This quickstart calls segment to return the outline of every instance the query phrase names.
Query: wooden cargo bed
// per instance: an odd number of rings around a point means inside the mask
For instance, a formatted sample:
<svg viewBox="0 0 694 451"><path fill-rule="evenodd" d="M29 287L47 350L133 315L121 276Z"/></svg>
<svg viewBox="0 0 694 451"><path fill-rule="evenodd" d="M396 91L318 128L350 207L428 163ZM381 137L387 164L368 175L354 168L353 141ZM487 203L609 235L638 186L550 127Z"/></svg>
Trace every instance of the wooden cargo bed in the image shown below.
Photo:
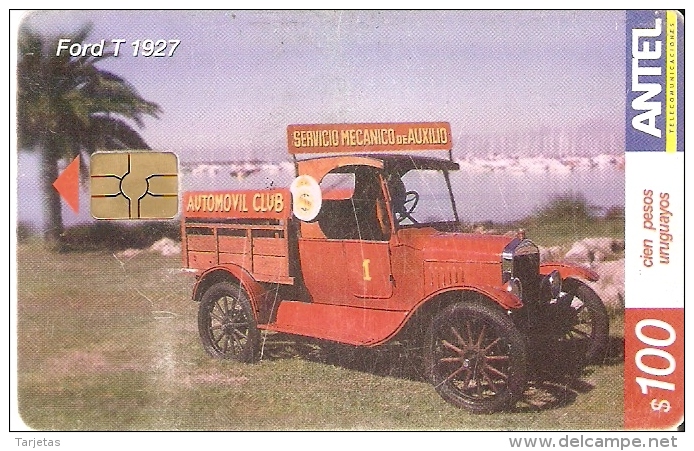
<svg viewBox="0 0 694 451"><path fill-rule="evenodd" d="M289 264L288 225L286 220L249 222L242 223L226 221L215 222L199 221L188 218L183 223L183 231L182 245L184 264L188 268L204 270L217 265L232 264L245 268L257 281L284 284L294 284L294 278L290 276Z"/></svg>

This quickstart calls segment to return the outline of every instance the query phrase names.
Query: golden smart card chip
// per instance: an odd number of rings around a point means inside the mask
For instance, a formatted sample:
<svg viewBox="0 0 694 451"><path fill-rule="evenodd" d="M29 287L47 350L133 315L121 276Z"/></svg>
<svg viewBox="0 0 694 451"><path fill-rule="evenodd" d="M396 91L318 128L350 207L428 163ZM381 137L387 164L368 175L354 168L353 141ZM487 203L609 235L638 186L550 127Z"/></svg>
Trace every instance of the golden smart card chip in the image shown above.
<svg viewBox="0 0 694 451"><path fill-rule="evenodd" d="M175 154L162 152L135 152L131 153L117 152L105 152L92 154L90 170L91 211L93 217L99 219L167 219L175 216L178 209L178 187L177 158Z"/></svg>

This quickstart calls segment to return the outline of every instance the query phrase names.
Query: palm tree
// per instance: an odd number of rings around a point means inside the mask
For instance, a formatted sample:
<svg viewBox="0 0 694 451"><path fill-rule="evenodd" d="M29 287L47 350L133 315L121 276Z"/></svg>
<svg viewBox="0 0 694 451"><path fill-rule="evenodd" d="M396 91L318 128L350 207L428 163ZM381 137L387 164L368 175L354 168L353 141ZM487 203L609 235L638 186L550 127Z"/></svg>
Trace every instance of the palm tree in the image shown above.
<svg viewBox="0 0 694 451"><path fill-rule="evenodd" d="M139 149L149 149L148 145L130 123L142 128L144 115L157 117L161 110L159 106L142 98L128 82L119 76L96 67L99 60L112 55L104 53L104 57L97 58L90 56L70 57L67 51L55 56L57 39L48 39L23 26L18 34L17 97L17 115L18 151L38 151L41 156L41 175L47 218L46 238L54 244L59 243L63 229L60 198L52 184L58 176L58 162L62 159L69 161L78 156L83 160L96 150ZM72 42L84 42L90 31L90 25L81 29L70 38Z"/></svg>

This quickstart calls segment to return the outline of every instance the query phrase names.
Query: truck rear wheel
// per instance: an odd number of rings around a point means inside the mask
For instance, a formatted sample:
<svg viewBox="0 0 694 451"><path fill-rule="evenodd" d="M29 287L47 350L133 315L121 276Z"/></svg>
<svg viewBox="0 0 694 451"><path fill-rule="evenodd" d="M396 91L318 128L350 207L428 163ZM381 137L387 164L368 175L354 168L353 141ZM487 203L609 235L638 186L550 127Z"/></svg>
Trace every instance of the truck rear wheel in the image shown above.
<svg viewBox="0 0 694 451"><path fill-rule="evenodd" d="M260 336L248 297L244 289L240 285L227 282L220 282L210 287L204 294L200 303L198 314L198 327L202 344L206 352L215 358L236 360L249 363L256 359Z"/></svg>
<svg viewBox="0 0 694 451"><path fill-rule="evenodd" d="M526 382L526 351L524 339L511 320L497 306L474 302L461 302L450 306L434 316L427 332L425 346L425 374L442 398L453 405L477 413L489 413L511 407L523 393Z"/></svg>

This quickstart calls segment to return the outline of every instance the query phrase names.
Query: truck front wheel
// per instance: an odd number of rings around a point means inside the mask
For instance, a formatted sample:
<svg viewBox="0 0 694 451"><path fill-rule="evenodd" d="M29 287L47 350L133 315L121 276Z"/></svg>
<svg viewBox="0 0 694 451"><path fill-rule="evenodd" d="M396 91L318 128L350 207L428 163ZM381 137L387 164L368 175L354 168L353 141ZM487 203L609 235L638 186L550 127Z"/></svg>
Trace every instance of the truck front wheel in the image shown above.
<svg viewBox="0 0 694 451"><path fill-rule="evenodd" d="M428 378L442 398L455 406L476 413L489 413L511 407L523 393L526 382L526 351L524 339L511 320L495 305L478 302L459 302L448 307L434 317L427 331L425 346L425 371Z"/></svg>
<svg viewBox="0 0 694 451"><path fill-rule="evenodd" d="M564 284L569 305L568 314L564 315L559 323L565 325L558 342L568 345L564 351L579 358L583 358L585 363L599 363L605 359L609 340L609 317L605 306L600 297L586 284L578 280L569 278Z"/></svg>
<svg viewBox="0 0 694 451"><path fill-rule="evenodd" d="M198 313L198 326L202 344L207 353L216 358L236 360L249 363L254 361L256 357L260 336L248 297L244 289L240 285L227 282L221 282L212 286L206 291L201 300Z"/></svg>

